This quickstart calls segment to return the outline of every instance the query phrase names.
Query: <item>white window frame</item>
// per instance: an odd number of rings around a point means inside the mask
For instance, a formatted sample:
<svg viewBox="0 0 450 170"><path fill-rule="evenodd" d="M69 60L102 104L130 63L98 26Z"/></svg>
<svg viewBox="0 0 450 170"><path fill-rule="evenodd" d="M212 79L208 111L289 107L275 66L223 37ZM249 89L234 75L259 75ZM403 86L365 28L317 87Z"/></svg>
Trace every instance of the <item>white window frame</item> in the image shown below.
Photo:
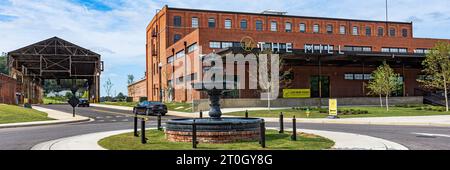
<svg viewBox="0 0 450 170"><path fill-rule="evenodd" d="M292 23L290 22L286 22L285 27L285 31L288 32L292 32Z"/></svg>
<svg viewBox="0 0 450 170"><path fill-rule="evenodd" d="M221 42L213 41L211 41L210 44L210 48L216 49L220 49L221 47Z"/></svg>
<svg viewBox="0 0 450 170"><path fill-rule="evenodd" d="M341 35L345 35L346 33L346 27L342 25L340 27L340 33Z"/></svg>
<svg viewBox="0 0 450 170"><path fill-rule="evenodd" d="M299 31L303 33L307 32L306 31L306 24L304 23L300 23L299 28L300 26L300 30Z"/></svg>
<svg viewBox="0 0 450 170"><path fill-rule="evenodd" d="M273 32L279 31L278 30L278 26L276 21L271 21L271 26L270 30Z"/></svg>
<svg viewBox="0 0 450 170"><path fill-rule="evenodd" d="M320 25L318 24L314 24L313 27L313 33L320 33Z"/></svg>
<svg viewBox="0 0 450 170"><path fill-rule="evenodd" d="M191 22L191 27L194 28L199 28L199 18L197 17L192 17Z"/></svg>
<svg viewBox="0 0 450 170"><path fill-rule="evenodd" d="M359 27L357 26L353 26L352 29L352 35L359 35Z"/></svg>
<svg viewBox="0 0 450 170"><path fill-rule="evenodd" d="M224 28L227 29L232 29L232 20L230 19L225 19Z"/></svg>

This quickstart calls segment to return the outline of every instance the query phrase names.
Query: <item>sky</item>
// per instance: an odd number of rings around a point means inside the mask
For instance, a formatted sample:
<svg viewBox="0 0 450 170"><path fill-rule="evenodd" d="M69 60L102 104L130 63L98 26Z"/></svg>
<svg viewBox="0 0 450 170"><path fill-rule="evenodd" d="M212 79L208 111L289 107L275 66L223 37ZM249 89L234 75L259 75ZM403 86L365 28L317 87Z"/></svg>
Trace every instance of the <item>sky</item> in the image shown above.
<svg viewBox="0 0 450 170"><path fill-rule="evenodd" d="M290 15L345 18L371 20L385 20L385 0L247 0L165 0L38 0L0 0L0 53L12 51L21 47L52 37L57 36L98 53L102 55L102 59L105 63L105 70L102 74L102 84L109 78L114 85L112 90L116 95L120 92L127 94L127 74L133 74L136 80L144 77L145 71L145 37L146 27L158 9L167 4L171 7L252 12L261 12L269 9L286 12ZM450 39L450 1L445 0L389 0L389 20L394 21L414 22L414 37L439 38ZM106 95L103 90L101 95Z"/></svg>

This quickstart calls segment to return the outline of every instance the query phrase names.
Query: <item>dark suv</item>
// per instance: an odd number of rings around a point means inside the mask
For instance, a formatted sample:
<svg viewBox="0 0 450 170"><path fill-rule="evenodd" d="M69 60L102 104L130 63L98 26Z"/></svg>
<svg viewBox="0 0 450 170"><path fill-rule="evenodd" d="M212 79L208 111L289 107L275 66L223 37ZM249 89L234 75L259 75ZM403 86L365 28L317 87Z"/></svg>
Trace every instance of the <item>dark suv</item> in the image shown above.
<svg viewBox="0 0 450 170"><path fill-rule="evenodd" d="M90 105L89 100L85 99L79 99L79 102L78 107L90 107Z"/></svg>
<svg viewBox="0 0 450 170"><path fill-rule="evenodd" d="M165 116L167 113L167 106L164 104L160 102L155 102L145 101L140 103L132 109L134 114L151 115L158 115Z"/></svg>

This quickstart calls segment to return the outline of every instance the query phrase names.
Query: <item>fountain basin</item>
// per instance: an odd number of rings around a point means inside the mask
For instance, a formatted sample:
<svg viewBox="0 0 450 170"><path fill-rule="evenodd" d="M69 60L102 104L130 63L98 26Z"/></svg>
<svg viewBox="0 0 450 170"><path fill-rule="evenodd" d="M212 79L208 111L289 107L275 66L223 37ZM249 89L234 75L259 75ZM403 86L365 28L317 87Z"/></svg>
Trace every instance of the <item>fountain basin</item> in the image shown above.
<svg viewBox="0 0 450 170"><path fill-rule="evenodd" d="M260 134L260 124L263 119L255 118L205 118L203 119L195 119L195 121L197 132L197 139L199 143L228 143L248 141L258 141ZM166 124L166 128L165 132L167 140L174 142L192 142L192 128L194 123L194 119L175 119L169 120Z"/></svg>

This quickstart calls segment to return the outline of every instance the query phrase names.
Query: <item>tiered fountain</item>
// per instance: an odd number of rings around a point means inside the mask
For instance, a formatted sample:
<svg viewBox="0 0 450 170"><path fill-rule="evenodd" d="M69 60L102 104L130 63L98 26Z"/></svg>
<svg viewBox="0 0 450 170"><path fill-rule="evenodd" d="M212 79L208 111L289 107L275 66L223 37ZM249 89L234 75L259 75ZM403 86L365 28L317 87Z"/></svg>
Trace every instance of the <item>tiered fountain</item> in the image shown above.
<svg viewBox="0 0 450 170"><path fill-rule="evenodd" d="M228 90L220 89L206 89L213 83L194 83L193 87L204 87L198 91L206 91L209 96L210 104L209 118L189 119L175 119L167 121L166 131L165 131L167 139L174 142L192 142L192 138L193 124L196 124L197 141L200 143L228 143L244 141L258 141L260 134L260 124L263 119L255 118L222 118L222 114L220 106L220 97ZM234 82L227 82L223 81L224 87L232 83L234 86Z"/></svg>

